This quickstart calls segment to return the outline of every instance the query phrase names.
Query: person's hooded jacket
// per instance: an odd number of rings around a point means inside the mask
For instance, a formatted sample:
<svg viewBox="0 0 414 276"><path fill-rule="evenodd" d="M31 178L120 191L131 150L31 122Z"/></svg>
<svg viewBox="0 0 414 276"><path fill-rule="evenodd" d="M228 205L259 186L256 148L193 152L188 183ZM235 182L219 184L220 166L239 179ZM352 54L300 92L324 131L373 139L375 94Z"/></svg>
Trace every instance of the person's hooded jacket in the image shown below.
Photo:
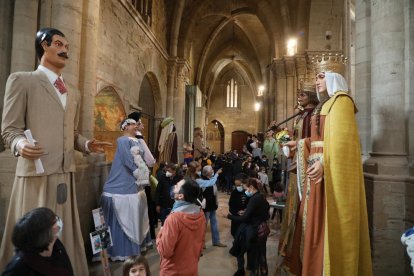
<svg viewBox="0 0 414 276"><path fill-rule="evenodd" d="M168 216L162 228L158 233L156 245L160 256L160 275L198 275L198 262L201 255L204 244L206 222L204 214L199 205L190 204L176 209Z"/></svg>

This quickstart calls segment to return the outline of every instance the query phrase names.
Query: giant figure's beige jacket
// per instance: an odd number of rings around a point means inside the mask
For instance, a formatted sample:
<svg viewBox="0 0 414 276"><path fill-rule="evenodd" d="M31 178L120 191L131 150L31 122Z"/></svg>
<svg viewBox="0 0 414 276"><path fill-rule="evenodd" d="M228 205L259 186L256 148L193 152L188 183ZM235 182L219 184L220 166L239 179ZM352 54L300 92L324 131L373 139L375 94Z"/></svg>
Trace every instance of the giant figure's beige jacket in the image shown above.
<svg viewBox="0 0 414 276"><path fill-rule="evenodd" d="M19 72L11 74L8 79L6 86L3 115L1 129L2 136L6 144L14 152L17 141L24 136L24 129L30 129L34 138L44 149L47 154L41 158L45 171L43 175L48 175L56 173L71 172L75 172L75 157L74 150L85 152L85 144L87 139L76 132L79 119L80 105L80 93L74 89L68 89L66 108L63 107L55 89L45 74L39 70L32 72ZM16 176L36 176L34 162L19 156L16 171Z"/></svg>

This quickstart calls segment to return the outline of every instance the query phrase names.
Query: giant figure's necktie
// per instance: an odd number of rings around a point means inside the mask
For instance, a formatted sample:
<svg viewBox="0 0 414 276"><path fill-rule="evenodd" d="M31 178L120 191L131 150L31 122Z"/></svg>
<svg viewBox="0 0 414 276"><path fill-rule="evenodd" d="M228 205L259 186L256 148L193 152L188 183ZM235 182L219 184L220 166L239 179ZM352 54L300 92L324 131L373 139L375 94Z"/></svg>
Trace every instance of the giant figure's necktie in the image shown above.
<svg viewBox="0 0 414 276"><path fill-rule="evenodd" d="M54 85L59 91L62 95L63 94L67 92L67 90L64 83L60 77L58 77L55 82Z"/></svg>

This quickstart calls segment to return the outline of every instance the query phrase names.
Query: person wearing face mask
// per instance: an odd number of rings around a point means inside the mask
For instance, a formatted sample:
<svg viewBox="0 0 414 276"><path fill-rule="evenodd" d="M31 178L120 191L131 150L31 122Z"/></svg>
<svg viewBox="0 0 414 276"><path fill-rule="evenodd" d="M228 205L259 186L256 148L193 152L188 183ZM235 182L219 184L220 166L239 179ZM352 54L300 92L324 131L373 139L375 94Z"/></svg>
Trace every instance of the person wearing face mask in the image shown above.
<svg viewBox="0 0 414 276"><path fill-rule="evenodd" d="M336 55L324 55L313 60L316 76L316 87L320 101L312 114L310 137L298 141L288 142L288 146L295 149L308 160L305 167L306 174L298 216L302 216L304 237L303 241L302 268L299 274L306 275L372 275L371 255L366 204L365 186L363 179L360 146L357 126L355 118L356 107L349 93L344 77L346 59L342 56Z"/></svg>
<svg viewBox="0 0 414 276"><path fill-rule="evenodd" d="M259 185L257 179L250 178L244 186L246 195L249 199L247 206L244 212L240 215L228 214L227 218L237 222L241 223L232 248L230 251L233 256L241 257L246 251L247 255L247 268L250 272L250 275L267 275L268 271L266 256L266 246L267 236L265 236L260 239L258 237L259 225L265 222L269 219L269 204L263 195L259 191ZM244 275L244 271L238 273L238 275Z"/></svg>
<svg viewBox="0 0 414 276"><path fill-rule="evenodd" d="M174 198L173 191L174 187L182 178L181 174L178 174L177 171L178 169L176 163L168 163L165 168L165 173L160 177L159 182L157 186L155 194L155 198L156 212L157 212L162 225L164 224L165 220L171 211L174 203Z"/></svg>
<svg viewBox="0 0 414 276"><path fill-rule="evenodd" d="M59 238L61 234L63 226L62 220L55 215L53 211L48 208L40 207L30 211L20 218L14 227L12 235L12 242L16 249L16 253L1 275L6 276L35 275L43 275L50 276L55 275L70 276L74 275L73 269L65 248Z"/></svg>
<svg viewBox="0 0 414 276"><path fill-rule="evenodd" d="M229 203L229 210L230 214L238 216L242 215L244 212L248 203L249 197L245 193L244 186L248 181L248 175L241 173L236 176L234 181L235 185L235 189L232 192L230 196ZM238 271L233 275L244 275L244 254L237 257ZM241 223L233 220L231 222L231 235L235 238L238 229Z"/></svg>
<svg viewBox="0 0 414 276"><path fill-rule="evenodd" d="M220 242L220 234L218 228L218 221L216 215L216 210L218 209L217 192L217 188L216 184L218 177L222 172L222 169L219 169L215 174L213 168L209 165L203 166L201 177L196 179L196 182L202 190L202 195L205 200L205 205L204 210L207 224L210 221L212 240L213 246L222 247L226 247L228 246Z"/></svg>
<svg viewBox="0 0 414 276"><path fill-rule="evenodd" d="M198 262L202 252L204 241L204 234L206 226L206 221L202 209L195 204L200 191L198 184L193 179L186 179L178 182L174 187L173 191L175 201L171 213L167 218L164 225L160 230L158 234L156 243L160 258L160 270L159 275L167 276L178 275L198 275Z"/></svg>

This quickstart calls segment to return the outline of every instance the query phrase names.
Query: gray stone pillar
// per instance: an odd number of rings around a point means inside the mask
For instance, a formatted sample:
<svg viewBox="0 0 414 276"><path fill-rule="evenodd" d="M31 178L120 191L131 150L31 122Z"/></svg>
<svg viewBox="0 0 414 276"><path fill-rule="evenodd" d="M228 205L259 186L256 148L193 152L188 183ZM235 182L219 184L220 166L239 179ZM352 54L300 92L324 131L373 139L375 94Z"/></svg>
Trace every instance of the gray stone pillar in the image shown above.
<svg viewBox="0 0 414 276"><path fill-rule="evenodd" d="M34 71L36 58L34 43L37 25L37 20L38 0L17 0L15 1L3 1L0 4L0 13L1 19L0 29L2 33L0 40L0 78L0 120L3 109L5 88L6 81L10 73L21 71ZM0 239L2 238L4 229L13 181L15 177L15 172L17 160L8 149L4 151L4 144L0 141L0 200L2 203L0 206Z"/></svg>
<svg viewBox="0 0 414 276"><path fill-rule="evenodd" d="M189 70L185 62L182 63L180 62L178 70L177 81L177 88L175 91L173 101L174 108L173 110L174 118L174 122L176 127L176 131L178 142L178 157L179 163L183 158L183 151L182 146L184 141L185 125L185 87L187 83L187 78Z"/></svg>
<svg viewBox="0 0 414 276"><path fill-rule="evenodd" d="M0 127L3 109L5 88L6 81L10 73L11 54L12 48L13 26L13 2L9 1L2 1L0 4L0 31L2 34L0 37L0 101ZM0 152L5 150L3 142L0 136Z"/></svg>
<svg viewBox="0 0 414 276"><path fill-rule="evenodd" d="M370 71L371 75L371 137L372 151L368 160L364 163L365 181L367 193L367 200L373 251L373 275L405 275L407 265L405 249L399 245L401 235L406 229L406 213L411 209L409 201L413 199L405 194L409 188L413 189L414 180L408 176L407 139L407 112L405 102L407 98L406 78L410 78L406 71L407 60L405 56L405 26L404 13L406 0L398 1L371 1L370 13L364 1L357 1L357 7L363 9L356 12L360 17L362 13L371 14L370 21L362 15L359 20L357 31L357 35L369 37L371 41ZM369 76L369 68L365 62L369 62L369 58L362 59L360 54L357 58L357 63L362 62L359 66L359 70L365 70ZM356 86L369 87L357 74ZM371 31L363 31L365 26L371 24ZM360 42L364 37L358 37Z"/></svg>
<svg viewBox="0 0 414 276"><path fill-rule="evenodd" d="M66 84L69 84L70 89L79 89L79 75L80 63L81 45L82 17L83 0L60 0L58 1L53 1L52 6L51 26L58 29L64 33L69 43L69 60L63 72L64 79Z"/></svg>
<svg viewBox="0 0 414 276"><path fill-rule="evenodd" d="M279 122L286 118L287 114L286 105L287 107L286 90L286 80L285 65L283 60L281 59L275 59L273 65L273 69L275 73L276 79L276 95L275 99L276 113L276 121Z"/></svg>
<svg viewBox="0 0 414 276"><path fill-rule="evenodd" d="M36 31L37 31L37 22L38 0L16 0L14 8L13 31L12 53L11 66L11 72L24 71L32 71L35 67L36 57L34 44Z"/></svg>
<svg viewBox="0 0 414 276"><path fill-rule="evenodd" d="M41 0L40 5L39 25L39 30L40 28L49 27L53 27L51 26L52 16L52 1L54 0Z"/></svg>
<svg viewBox="0 0 414 276"><path fill-rule="evenodd" d="M176 88L176 59L171 59L168 61L167 76L167 86L166 105L166 116L172 116L172 115L174 111L174 101L173 103L174 92Z"/></svg>
<svg viewBox="0 0 414 276"><path fill-rule="evenodd" d="M375 158L380 158L382 162L375 162L378 166L372 173L389 174L407 174L407 143L406 139L407 129L405 124L404 103L405 78L404 73L404 21L400 19L404 9L403 1L396 1L390 2L376 1L371 7L371 38L372 46L371 67L371 124L372 148Z"/></svg>
<svg viewBox="0 0 414 276"><path fill-rule="evenodd" d="M286 81L286 101L287 117L291 116L294 112L294 105L295 107L297 101L296 88L296 72L295 61L294 57L284 57L285 61ZM292 125L291 121L287 123L288 126L292 126Z"/></svg>
<svg viewBox="0 0 414 276"><path fill-rule="evenodd" d="M98 48L99 22L100 0L89 0L87 3L87 7L83 17L82 28L82 49L80 61L80 68L79 87L82 97L82 101L81 118L79 128L81 133L85 136L90 138L94 136L94 97L97 93L97 64Z"/></svg>
<svg viewBox="0 0 414 276"><path fill-rule="evenodd" d="M370 6L370 0L357 0L356 3L356 53L355 76L357 76L355 83L355 100L358 111L356 115L359 129L363 158L366 159L369 157L369 152L372 152L371 145L371 54L371 29Z"/></svg>

